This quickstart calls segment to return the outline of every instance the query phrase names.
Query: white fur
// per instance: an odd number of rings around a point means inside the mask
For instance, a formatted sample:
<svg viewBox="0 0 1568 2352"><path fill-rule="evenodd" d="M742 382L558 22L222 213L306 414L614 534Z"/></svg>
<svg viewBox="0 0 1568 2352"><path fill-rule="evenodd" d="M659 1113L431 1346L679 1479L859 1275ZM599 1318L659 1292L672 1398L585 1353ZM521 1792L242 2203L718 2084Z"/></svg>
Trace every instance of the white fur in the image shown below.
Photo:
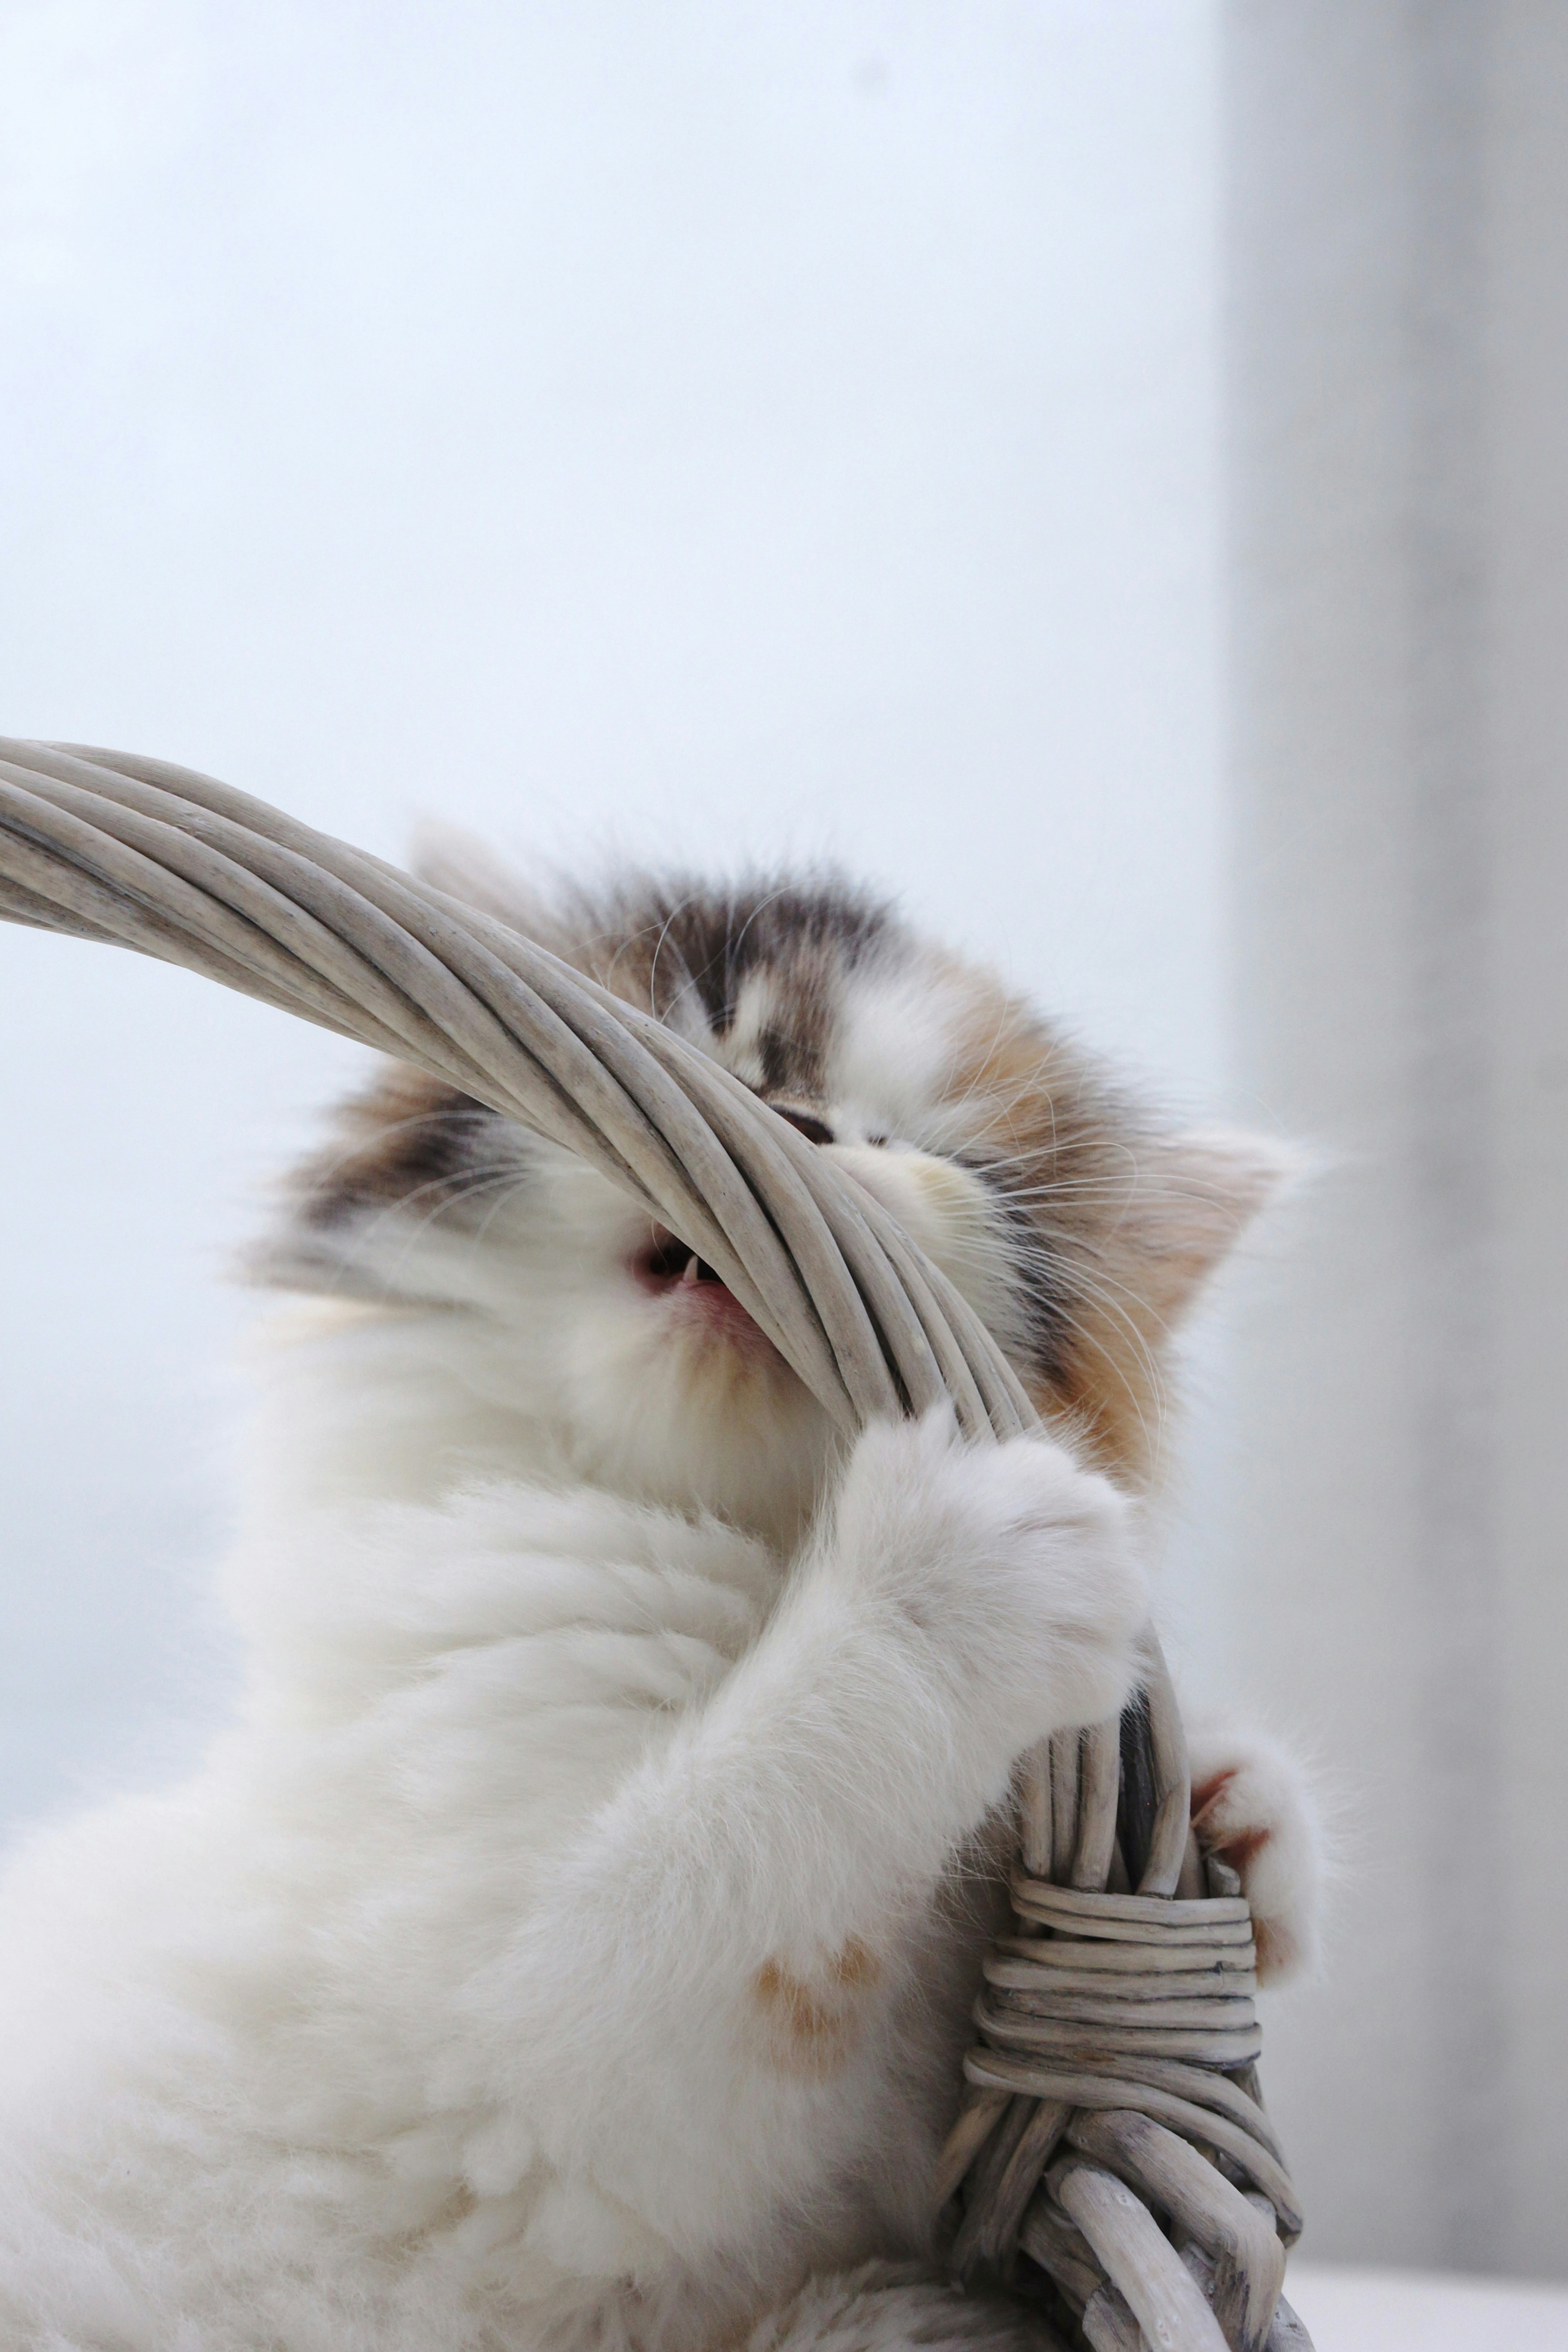
<svg viewBox="0 0 1568 2352"><path fill-rule="evenodd" d="M1272 1985L1321 1964L1320 1919L1330 1843L1320 1800L1300 1761L1266 1730L1202 1723L1189 1734L1194 1823L1205 1843L1238 1866L1254 1918L1259 1983Z"/></svg>
<svg viewBox="0 0 1568 2352"><path fill-rule="evenodd" d="M1103 1717L1122 1701L1147 1601L1132 1505L1047 1440L970 1450L946 1415L869 1431L840 1463L822 1413L757 1335L713 1322L713 1293L647 1295L627 1269L648 1225L600 1176L531 1145L476 1230L396 1207L329 1240L297 1238L294 1263L382 1301L303 1307L258 1351L262 1402L241 1540L224 1574L251 1657L244 1710L187 1788L112 1806L24 1848L0 1896L0 2344L6 2352L527 2352L733 2345L795 2352L1027 2340L1017 2307L960 2299L918 2263L930 2253L931 2163L956 2103L979 1948L996 1924L993 1845L1015 1756L1051 1728ZM942 1060L939 1015L885 989L846 1034L884 1077L834 1114L847 1159L1003 1327L1007 1271L985 1188L929 1148L870 1148L917 1082L888 1063L904 1032L921 1067Z"/></svg>
<svg viewBox="0 0 1568 2352"><path fill-rule="evenodd" d="M1121 1500L1046 1443L973 1453L942 1416L861 1440L826 1529L790 1573L757 1538L576 1486L492 1479L431 1499L308 1501L268 1521L230 1577L256 1662L244 1718L190 1790L121 1806L37 1843L12 1874L3 1979L9 2154L0 2200L0 2336L7 2345L408 2352L506 2344L701 2340L816 2272L922 2246L921 2189L957 2086L966 1973L941 1946L972 1942L985 1923L947 1882L951 1857L1005 1795L1012 1756L1054 1725L1101 1716L1120 1701L1146 1598ZM825 2065L758 1997L770 1967L842 2011ZM330 1360L363 1326L278 1357L290 1416L331 1413ZM840 1988L833 1964L853 1944L875 1957L877 1982ZM399 1362L405 1339L392 1318L376 1335Z"/></svg>

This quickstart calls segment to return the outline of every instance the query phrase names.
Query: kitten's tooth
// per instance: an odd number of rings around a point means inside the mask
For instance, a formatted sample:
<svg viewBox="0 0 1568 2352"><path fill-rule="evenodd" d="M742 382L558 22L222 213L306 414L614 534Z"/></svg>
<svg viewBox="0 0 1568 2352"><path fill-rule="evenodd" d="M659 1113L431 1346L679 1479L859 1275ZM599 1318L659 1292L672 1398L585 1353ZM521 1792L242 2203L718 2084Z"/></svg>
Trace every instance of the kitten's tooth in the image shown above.
<svg viewBox="0 0 1568 2352"><path fill-rule="evenodd" d="M700 1260L694 1252L689 1258L679 1279L680 1286L693 1285L699 1280L699 1267Z"/></svg>

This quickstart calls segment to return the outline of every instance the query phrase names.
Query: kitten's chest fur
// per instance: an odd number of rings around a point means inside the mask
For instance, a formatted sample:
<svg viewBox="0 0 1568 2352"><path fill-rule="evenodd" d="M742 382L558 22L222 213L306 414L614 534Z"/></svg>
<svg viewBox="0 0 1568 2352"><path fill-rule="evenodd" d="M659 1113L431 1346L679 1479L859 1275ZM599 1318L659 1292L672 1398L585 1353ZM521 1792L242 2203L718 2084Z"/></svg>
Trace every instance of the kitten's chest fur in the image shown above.
<svg viewBox="0 0 1568 2352"><path fill-rule="evenodd" d="M690 2009L692 1981L656 1980L595 1955L604 1998L578 2051L562 2053L542 1982L570 1979L584 1956L556 1937L575 1854L641 1768L662 1759L763 1633L788 1592L795 1561L779 1538L616 1495L577 1475L571 1444L486 1362L483 1333L458 1321L333 1310L279 1335L247 1538L230 1567L230 1596L249 1633L255 1669L249 1705L216 1790L221 1844L265 1822L277 1979L249 1995L284 2020L259 2048L253 2089L269 2128L316 2143L350 2144L399 2225L489 2241L482 2262L550 2302L581 2296L584 2234L603 2238L605 2277L666 2269L675 2256L559 2143L535 2137L531 2075L549 2075L541 2105L558 2116L560 2072L575 2073L584 2113L614 2102L616 2044L658 2046L674 2008ZM953 2105L983 1946L996 1925L999 1832L969 1846L941 1884L896 1895L873 1936L819 1950L786 1873L771 1888L778 1948L750 1972L740 2013L713 2013L714 2043L740 2033L763 2079L755 2131L783 2188L776 2276L921 2243L921 2184ZM726 1973L726 1888L693 1874L660 1885L633 1862L626 1904L684 1910L681 1979ZM565 2199L571 2280L554 2277L539 2210ZM671 2080L670 2099L734 2101L735 2081L719 2069L712 2082ZM733 1727L743 1769L747 1725Z"/></svg>

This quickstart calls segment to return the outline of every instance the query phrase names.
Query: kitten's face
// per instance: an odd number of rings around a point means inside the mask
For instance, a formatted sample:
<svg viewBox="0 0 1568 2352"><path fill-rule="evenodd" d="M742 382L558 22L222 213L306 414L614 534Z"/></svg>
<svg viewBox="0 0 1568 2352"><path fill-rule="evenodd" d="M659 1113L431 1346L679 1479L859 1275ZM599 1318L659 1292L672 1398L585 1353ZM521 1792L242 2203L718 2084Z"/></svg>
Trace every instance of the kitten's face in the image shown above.
<svg viewBox="0 0 1568 2352"><path fill-rule="evenodd" d="M1272 1181L1258 1153L1166 1137L1122 1103L1074 1050L994 982L914 938L881 906L835 885L676 891L650 882L550 913L482 879L439 876L708 1051L878 1198L978 1309L1047 1414L1071 1423L1089 1452L1130 1484L1150 1470L1161 1406L1161 1353L1171 1321ZM263 1264L268 1279L300 1287L465 1309L478 1341L470 1358L487 1399L548 1423L583 1474L652 1500L712 1508L784 1538L815 1499L831 1448L826 1417L714 1273L595 1170L422 1075L397 1068L342 1115L340 1145L301 1171L292 1226Z"/></svg>

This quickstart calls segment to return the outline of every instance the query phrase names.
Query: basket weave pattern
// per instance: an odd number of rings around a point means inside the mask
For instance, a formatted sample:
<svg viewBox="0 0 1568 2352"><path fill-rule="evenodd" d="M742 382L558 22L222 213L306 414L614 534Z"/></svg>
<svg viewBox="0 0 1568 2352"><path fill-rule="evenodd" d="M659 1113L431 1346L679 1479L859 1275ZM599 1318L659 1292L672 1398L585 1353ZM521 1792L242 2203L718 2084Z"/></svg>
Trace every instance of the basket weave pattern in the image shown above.
<svg viewBox="0 0 1568 2352"><path fill-rule="evenodd" d="M975 1313L879 1205L711 1059L493 919L209 778L131 755L0 739L0 919L120 944L193 970L429 1071L593 1163L711 1265L844 1432L950 1399L972 1438L1005 1438L1039 1426L1030 1398ZM1201 1855L1190 1831L1186 1750L1163 1661L1149 1634L1142 1696L1122 1720L1050 1739L1020 1769L1020 1863L1012 1885L1016 1927L987 1958L963 2103L936 2184L960 2276L984 2266L1041 2284L1058 2325L1100 2352L1264 2352L1308 2345L1280 2294L1285 2248L1300 2228L1293 2194L1257 2090L1251 1926L1234 1875Z"/></svg>

